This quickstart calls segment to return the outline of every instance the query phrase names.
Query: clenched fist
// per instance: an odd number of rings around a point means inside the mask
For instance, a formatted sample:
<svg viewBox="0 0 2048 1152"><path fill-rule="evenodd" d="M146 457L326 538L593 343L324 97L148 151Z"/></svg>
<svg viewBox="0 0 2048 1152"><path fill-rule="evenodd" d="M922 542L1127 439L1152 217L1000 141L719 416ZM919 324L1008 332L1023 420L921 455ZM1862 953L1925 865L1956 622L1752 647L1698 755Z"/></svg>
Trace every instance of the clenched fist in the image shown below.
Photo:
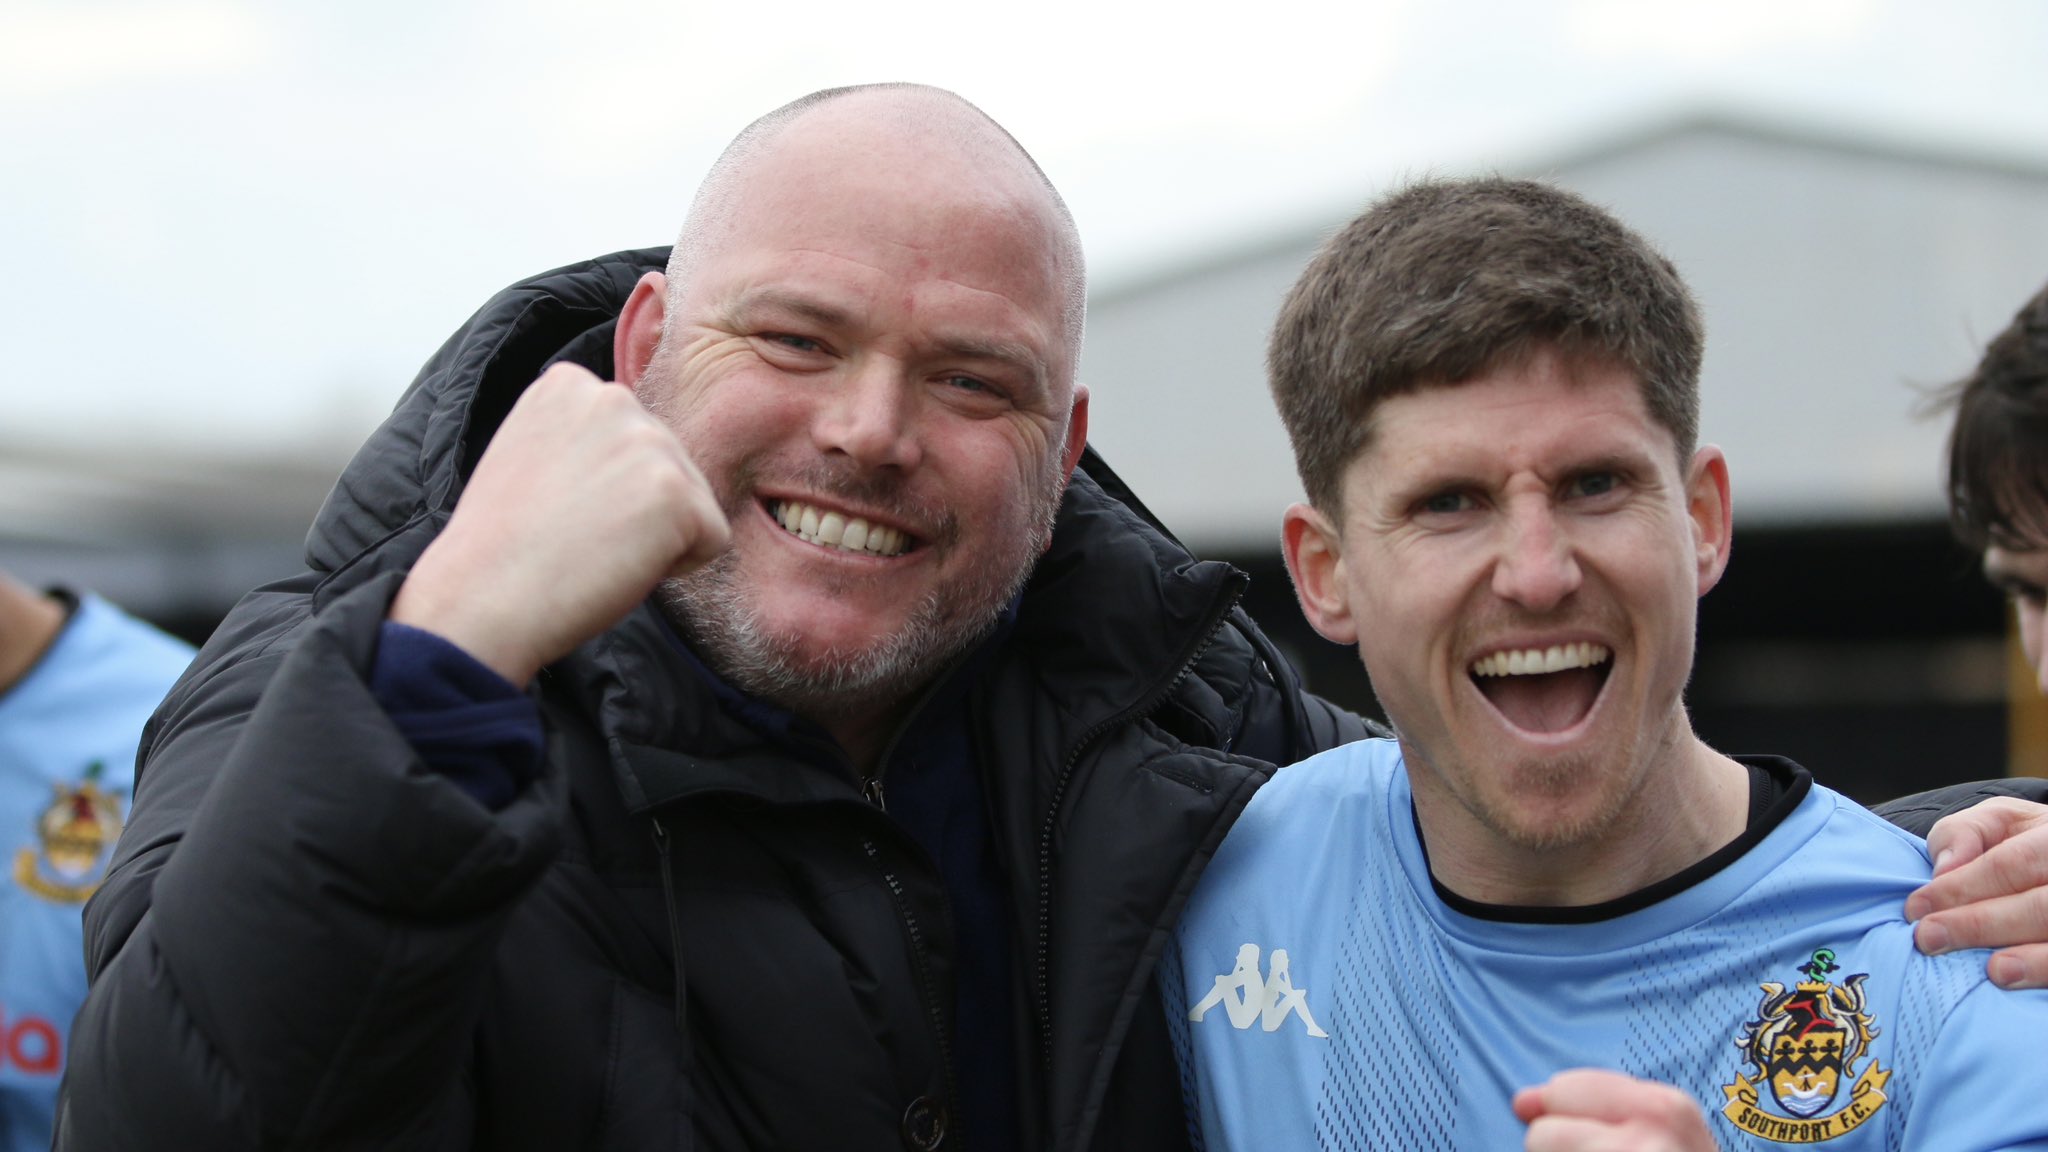
<svg viewBox="0 0 2048 1152"><path fill-rule="evenodd" d="M1527 1152L1715 1152L1718 1146L1707 1129L1705 1116L1698 1102L1680 1089L1606 1070L1576 1069L1559 1073L1543 1085L1520 1090L1512 1101L1516 1116L1529 1125L1525 1146Z"/></svg>
<svg viewBox="0 0 2048 1152"><path fill-rule="evenodd" d="M438 634L521 687L543 666L621 620L665 578L686 573L716 556L729 541L729 527L713 493L677 438L622 385L605 382L581 367L558 362L526 389L490 442L444 530L420 557L391 606L389 619Z"/></svg>

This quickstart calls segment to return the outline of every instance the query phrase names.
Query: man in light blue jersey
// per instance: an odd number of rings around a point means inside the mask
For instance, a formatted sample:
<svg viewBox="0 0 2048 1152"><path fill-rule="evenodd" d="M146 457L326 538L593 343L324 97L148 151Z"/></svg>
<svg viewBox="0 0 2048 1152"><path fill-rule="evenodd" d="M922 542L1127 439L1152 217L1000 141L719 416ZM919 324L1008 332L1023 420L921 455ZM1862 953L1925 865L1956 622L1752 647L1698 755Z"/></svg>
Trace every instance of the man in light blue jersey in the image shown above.
<svg viewBox="0 0 2048 1152"><path fill-rule="evenodd" d="M0 573L0 1152L28 1152L51 1147L53 1114L73 1019L86 993L81 917L84 901L97 888L127 815L137 744L146 720L191 658L192 649L93 595L36 591Z"/></svg>
<svg viewBox="0 0 2048 1152"><path fill-rule="evenodd" d="M1163 977L1198 1145L1217 1148L1691 1148L1982 1149L2048 1142L2048 1075L2034 1058L2048 1029L2048 992L2002 992L1986 979L1986 952L1919 953L1904 905L1932 872L1926 846L1774 757L1727 758L1693 735L1681 698L1693 657L1696 602L1725 571L1732 535L1729 466L1719 448L1696 445L1701 331L1696 306L1672 265L1610 216L1573 195L1537 183L1490 180L1422 183L1389 196L1331 240L1289 295L1274 335L1268 368L1310 501L1287 511L1282 541L1305 613L1325 637L1357 646L1398 738L1351 744L1282 771L1252 799L1193 893Z"/></svg>

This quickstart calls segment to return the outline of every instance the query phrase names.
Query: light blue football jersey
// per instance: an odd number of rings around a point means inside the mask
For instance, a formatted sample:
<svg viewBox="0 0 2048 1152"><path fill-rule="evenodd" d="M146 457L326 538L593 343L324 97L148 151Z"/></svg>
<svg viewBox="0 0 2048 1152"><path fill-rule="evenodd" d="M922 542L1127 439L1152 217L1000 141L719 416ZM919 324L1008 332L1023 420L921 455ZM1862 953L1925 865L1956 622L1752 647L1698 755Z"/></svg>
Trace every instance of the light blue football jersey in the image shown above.
<svg viewBox="0 0 2048 1152"><path fill-rule="evenodd" d="M2048 992L2003 993L1984 978L1984 951L1929 958L1915 951L1902 903L1931 873L1923 843L1828 789L1814 785L1774 830L1729 864L1664 900L1599 922L1534 924L1476 918L1449 907L1431 885L1397 742L1377 739L1341 747L1279 772L1254 798L1202 877L1160 972L1198 1149L1516 1150L1527 1130L1511 1113L1512 1093L1571 1067L1598 1066L1676 1085L1696 1096L1722 1149L1769 1149L1800 1143L1840 1150L2048 1148Z"/></svg>
<svg viewBox="0 0 2048 1152"><path fill-rule="evenodd" d="M101 877L127 813L138 740L146 720L192 657L192 649L95 597L85 596L43 657L0 700L0 1152L46 1152L71 1024L86 991L82 941L82 907Z"/></svg>

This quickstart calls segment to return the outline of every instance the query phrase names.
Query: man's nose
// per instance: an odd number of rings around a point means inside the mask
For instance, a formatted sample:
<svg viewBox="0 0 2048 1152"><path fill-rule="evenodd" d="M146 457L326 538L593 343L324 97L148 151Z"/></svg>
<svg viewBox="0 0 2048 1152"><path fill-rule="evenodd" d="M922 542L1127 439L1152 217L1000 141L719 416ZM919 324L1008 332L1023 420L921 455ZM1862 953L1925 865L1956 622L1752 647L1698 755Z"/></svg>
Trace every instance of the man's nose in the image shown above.
<svg viewBox="0 0 2048 1152"><path fill-rule="evenodd" d="M1544 500L1530 499L1506 508L1501 544L1493 575L1493 590L1497 596L1538 613L1553 609L1578 588L1583 578L1569 534L1562 529L1552 508Z"/></svg>
<svg viewBox="0 0 2048 1152"><path fill-rule="evenodd" d="M922 457L915 426L918 394L899 364L878 356L854 367L831 388L812 425L816 447L828 454L843 454L866 468L913 469Z"/></svg>

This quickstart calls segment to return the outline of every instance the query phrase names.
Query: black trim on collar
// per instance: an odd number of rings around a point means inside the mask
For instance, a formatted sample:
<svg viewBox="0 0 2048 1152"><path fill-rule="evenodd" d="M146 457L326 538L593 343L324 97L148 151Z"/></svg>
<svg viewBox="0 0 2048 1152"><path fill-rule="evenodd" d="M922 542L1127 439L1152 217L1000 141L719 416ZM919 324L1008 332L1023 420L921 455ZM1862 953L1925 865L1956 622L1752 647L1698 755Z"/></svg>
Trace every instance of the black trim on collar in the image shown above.
<svg viewBox="0 0 2048 1152"><path fill-rule="evenodd" d="M1668 899L1711 877L1748 852L1788 817L1810 790L1813 779L1807 770L1785 757L1767 756L1732 756L1749 770L1750 784L1749 819L1742 834L1713 853L1677 873L1613 900L1591 905L1571 906L1531 906L1488 904L1470 900L1449 890L1431 873L1431 885L1439 899L1456 912L1479 920L1537 924L1587 924L1618 918Z"/></svg>
<svg viewBox="0 0 2048 1152"><path fill-rule="evenodd" d="M77 614L82 602L81 595L66 586L52 586L44 589L44 594L49 598L57 601L64 607L64 622L66 627Z"/></svg>

